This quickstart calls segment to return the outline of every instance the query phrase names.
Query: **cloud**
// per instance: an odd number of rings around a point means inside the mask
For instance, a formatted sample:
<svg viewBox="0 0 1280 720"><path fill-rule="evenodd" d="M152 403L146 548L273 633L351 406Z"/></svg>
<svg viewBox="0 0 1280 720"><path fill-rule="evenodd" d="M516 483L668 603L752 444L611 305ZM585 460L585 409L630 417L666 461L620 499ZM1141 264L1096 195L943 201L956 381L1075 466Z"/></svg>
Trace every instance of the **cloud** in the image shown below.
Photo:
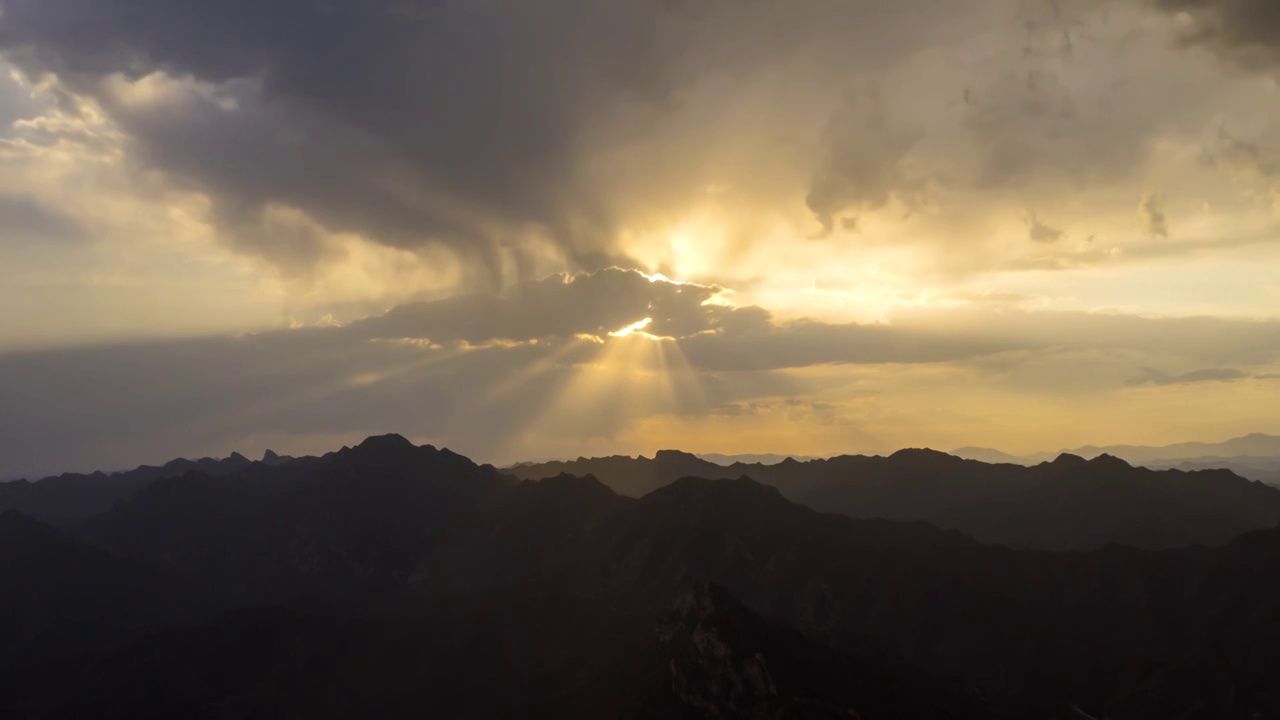
<svg viewBox="0 0 1280 720"><path fill-rule="evenodd" d="M294 268L325 261L320 233L275 233L266 216L273 207L296 211L327 233L351 233L402 249L441 244L492 270L497 278L535 276L547 245L570 267L599 267L621 258L616 236L622 230L724 178L688 170L691 165L741 165L739 153L727 157L716 148L764 132L811 133L833 104L819 96L850 67L879 68L946 34L944 25L914 21L927 14L964 21L967 16L942 0L903 0L904 13L880 13L858 3L807 0L782 6L768 2L610 3L556 0L534 5L473 0L416 3L399 0L281 0L266 6L242 0L179 7L159 0L13 0L0 29L0 52L33 77L55 77L59 88L98 107L130 140L130 160L210 196L218 226L242 250ZM851 133L877 124L851 110L833 120L830 167L819 172L837 186L815 204L874 204L880 191L854 176ZM793 117L759 118L756 76L792 62L801 81L793 99L773 91L772 101L795 99ZM795 175L813 170L803 147L785 162ZM782 153L756 158L754 169L777 168Z"/></svg>
<svg viewBox="0 0 1280 720"><path fill-rule="evenodd" d="M1050 370L1074 375L1042 378L1024 392L1043 393L1103 387L1111 375L1133 367L1133 357L1266 365L1280 355L1280 330L1276 323L1187 318L1164 319L1014 310L942 310L894 315L892 324L849 324L780 320L764 308L707 303L720 289L667 281L626 270L612 270L521 283L505 294L486 292L405 306L356 322L248 335L0 354L0 394L7 410L0 418L0 456L14 473L124 466L173 454L220 452L270 442L336 444L373 431L400 431L488 458L533 453L555 441L603 442L660 417L754 421L787 419L832 428L864 423L866 412L854 406L875 391L887 413L923 380L980 391L1030 358L1062 358ZM607 333L651 317L645 332L618 338ZM1081 371L1082 356L1109 369L1105 375ZM905 387L874 380L885 376L906 377ZM1229 379L1192 374L1155 380Z"/></svg>
<svg viewBox="0 0 1280 720"><path fill-rule="evenodd" d="M1034 242L1043 243L1054 243L1061 239L1065 236L1065 232L1057 228L1051 226L1038 219L1034 213L1030 213L1026 219L1029 231L1029 239Z"/></svg>
<svg viewBox="0 0 1280 720"><path fill-rule="evenodd" d="M1218 129L1218 150L1216 155L1211 153L1206 157L1214 164L1220 164L1232 169L1252 173L1263 178L1274 178L1280 175L1280 160L1272 149L1255 142L1247 141L1234 136L1223 126Z"/></svg>
<svg viewBox="0 0 1280 720"><path fill-rule="evenodd" d="M1254 67L1280 59L1280 7L1269 0L1156 0L1155 4L1168 12L1177 14L1182 42L1209 46L1246 66Z"/></svg>
<svg viewBox="0 0 1280 720"><path fill-rule="evenodd" d="M1138 208L1139 216L1145 233L1151 236L1168 237L1169 233L1166 215L1164 209L1164 196L1158 193L1149 193L1143 196Z"/></svg>
<svg viewBox="0 0 1280 720"><path fill-rule="evenodd" d="M0 456L17 472L72 467L108 467L140 461L148 448L192 452L243 444L249 437L274 433L308 437L343 437L382 428L435 439L488 456L531 431L539 438L605 438L651 415L706 416L765 397L794 397L800 390L778 369L837 364L929 363L971 357L1008 344L940 337L888 327L775 321L766 309L707 303L717 289L671 282L617 269L520 284L505 296L485 293L401 307L356 323L248 335L0 355L0 388L7 410L0 419ZM612 338L606 333L652 317L643 334Z"/></svg>
<svg viewBox="0 0 1280 720"><path fill-rule="evenodd" d="M709 302L724 291L719 287L666 281L631 270L613 268L573 276L560 274L542 280L520 283L502 294L473 293L437 301L399 306L383 315L353 323L348 332L363 338L429 338L440 342L461 341L480 343L495 340L526 340L551 336L571 337L578 334L602 336L647 318L653 321L645 330L657 336L682 337L733 324L729 318L739 311Z"/></svg>
<svg viewBox="0 0 1280 720"><path fill-rule="evenodd" d="M959 308L897 308L887 318L897 330L910 330L932 335L955 336L1032 348L1050 348L1108 353L1134 352L1146 355L1182 358L1207 365L1264 365L1280 359L1280 319L1255 320L1207 317L1150 317L1114 312L1089 312L1054 310L1034 310L971 306Z"/></svg>
<svg viewBox="0 0 1280 720"><path fill-rule="evenodd" d="M265 9L245 0L179 7L159 0L20 0L10 3L0 34L0 54L61 97L59 101L98 113L119 136L126 163L139 175L206 198L215 238L297 277L349 260L344 237L415 253L445 249L464 267L461 283L499 288L556 271L636 264L722 279L738 262L755 262L763 236L795 240L857 231L860 245L913 244L943 249L929 257L968 268L982 263L970 250L1019 207L1033 206L1055 216L1085 193L1096 192L1090 209L1144 169L1164 136L1195 131L1212 101L1188 103L1183 71L1162 73L1169 49L1142 32L1151 10L1113 12L1095 0L1056 2L902 0L888 13L874 3L834 0L593 3L586 0L551 0L535 5L477 0L426 3L397 0L280 0ZM716 231L691 254L676 238L691 219L707 217ZM1209 84L1197 76L1198 99Z"/></svg>
<svg viewBox="0 0 1280 720"><path fill-rule="evenodd" d="M1233 368L1214 368L1197 370L1177 375L1170 375L1151 368L1142 368L1143 375L1127 381L1129 385L1157 385L1161 386L1178 385L1212 382L1231 382L1251 378L1249 374Z"/></svg>
<svg viewBox="0 0 1280 720"><path fill-rule="evenodd" d="M72 242L84 239L87 233L76 221L24 198L7 197L0 194L0 246L11 243L22 242Z"/></svg>
<svg viewBox="0 0 1280 720"><path fill-rule="evenodd" d="M823 131L826 155L812 181L805 202L821 226L819 237L829 236L835 228L837 215L846 212L854 213L878 210L896 198L910 204L923 189L926 178L912 177L903 165L907 155L924 134L922 130L890 117L883 99L874 87L849 95L844 105L835 112ZM841 226L847 231L857 230L857 215L842 218Z"/></svg>

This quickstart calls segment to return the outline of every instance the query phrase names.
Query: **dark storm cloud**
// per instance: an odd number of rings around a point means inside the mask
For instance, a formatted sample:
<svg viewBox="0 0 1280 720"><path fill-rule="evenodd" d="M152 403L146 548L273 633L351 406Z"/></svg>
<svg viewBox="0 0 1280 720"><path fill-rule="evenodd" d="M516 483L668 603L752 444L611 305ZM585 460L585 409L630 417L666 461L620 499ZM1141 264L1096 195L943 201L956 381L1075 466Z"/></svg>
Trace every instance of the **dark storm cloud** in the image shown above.
<svg viewBox="0 0 1280 720"><path fill-rule="evenodd" d="M626 250L613 246L613 235L633 206L662 207L705 188L703 177L663 160L671 152L636 152L634 148L709 148L753 119L726 120L736 98L755 90L750 78L796 63L790 71L803 87L779 132L811 137L827 122L826 153L785 158L794 176L813 178L808 202L823 226L832 227L835 212L872 210L913 187L897 166L920 132L860 103L829 115L852 77L879 71L922 46L960 36L979 16L944 0L903 0L887 13L879 3L813 0L791 2L707 0L689 2L565 0L525 3L490 0L301 0L190 2L163 0L7 0L0 30L0 53L35 77L54 72L69 91L94 98L130 139L129 158L213 197L215 220L243 249L292 267L324 259L321 233L282 233L270 227L271 207L297 207L329 232L354 232L404 249L442 242L492 267L510 260L494 256L515 248L516 275L532 276L529 254L516 239L534 229L551 238L573 265L595 267L610 264ZM779 158L761 154L751 171L774 173ZM145 93L111 78L138 80L153 77Z"/></svg>
<svg viewBox="0 0 1280 720"><path fill-rule="evenodd" d="M1280 61L1280 5L1272 0L1155 0L1156 5L1171 13L1185 13L1194 20L1190 28L1184 28L1184 41L1207 45L1225 53L1247 64Z"/></svg>
<svg viewBox="0 0 1280 720"><path fill-rule="evenodd" d="M674 69L680 48L667 45L661 29L670 14L657 3L600 3L565 0L553 4L462 2L411 3L387 0L171 2L167 0L10 0L0 31L0 44L15 62L33 73L55 72L74 90L97 97L137 142L140 158L212 191L231 222L248 224L265 201L299 206L333 229L370 233L388 243L413 247L428 238L473 240L490 234L484 223L543 223L567 233L570 216L590 228L603 219L575 186L574 167L583 120L620 102L662 102L680 81ZM196 92L169 99L161 106L125 106L103 90L100 80L117 72L136 79L157 71L222 85L220 99Z"/></svg>
<svg viewBox="0 0 1280 720"><path fill-rule="evenodd" d="M877 325L833 324L809 321L776 322L768 311L757 306L733 307L707 302L718 296L719 288L651 281L639 272L613 269L575 276L556 276L542 281L522 283L503 295L478 294L397 307L384 315L351 324L343 332L362 339L416 339L477 344L495 341L516 341L583 334L601 337L642 320L651 320L643 332L676 341L692 366L705 371L759 371L834 363L916 363L955 360L1020 347L1017 342L971 342Z"/></svg>
<svg viewBox="0 0 1280 720"><path fill-rule="evenodd" d="M721 292L721 288L656 281L636 271L608 269L594 273L575 276L559 276L518 284L502 295L470 294L433 302L402 305L381 316L357 322L350 327L350 333L367 338L429 338L434 341L463 341L479 343L495 340L525 340L550 336L572 336L580 333L602 336L647 318L653 321L645 330L658 336L681 337L720 327L736 310L706 303Z"/></svg>

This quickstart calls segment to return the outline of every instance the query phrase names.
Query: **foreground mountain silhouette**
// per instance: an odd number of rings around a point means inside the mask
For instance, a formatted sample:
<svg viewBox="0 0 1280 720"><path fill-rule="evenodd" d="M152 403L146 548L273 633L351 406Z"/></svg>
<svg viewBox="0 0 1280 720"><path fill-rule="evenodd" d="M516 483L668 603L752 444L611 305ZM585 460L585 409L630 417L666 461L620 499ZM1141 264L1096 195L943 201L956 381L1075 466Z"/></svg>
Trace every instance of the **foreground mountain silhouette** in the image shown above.
<svg viewBox="0 0 1280 720"><path fill-rule="evenodd" d="M1113 546L1089 552L1049 552L993 547L925 523L862 519L816 512L753 480L683 478L637 499L619 495L594 478L565 475L524 482L450 452L387 435L332 454L271 466L259 462L222 478L196 473L155 481L104 513L56 536L59 553L96 558L92 574L80 562L29 562L48 571L1 587L3 607L25 607L24 587L38 579L44 594L37 605L77 602L75 614L50 614L43 637L71 638L44 649L28 645L0 666L0 716L246 717L440 716L649 717L1080 718L1247 718L1280 716L1280 622L1280 527L1248 533L1220 546L1151 551ZM144 608L155 583L202 588L198 600L243 608L216 620L195 612L185 628L162 631L115 622L117 602L91 603L101 587L133 589L124 604ZM18 532L0 535L0 557L21 558L39 526L15 515ZM79 627L113 627L116 648L74 643ZM183 595L161 603L170 610L195 607Z"/></svg>
<svg viewBox="0 0 1280 720"><path fill-rule="evenodd" d="M750 464L718 465L678 451L659 451L653 459L619 456L514 466L509 472L530 480L564 473L595 476L621 494L638 497L682 477L733 478L744 476L776 487L789 499L826 512L836 512L855 517L926 521L941 527L959 529L984 542L1047 549L1098 548L1113 542L1152 549L1223 543L1248 530L1272 527L1280 521L1280 489L1244 479L1228 471L1157 471L1133 467L1107 454L1088 460L1068 454L1033 467L986 464L928 450L902 450L888 457L845 456L802 462L788 460L774 465Z"/></svg>
<svg viewBox="0 0 1280 720"><path fill-rule="evenodd" d="M81 544L45 525L16 511L0 512L0 656L54 653L70 649L98 647L150 630L182 624L210 615L222 606L216 593L205 592L165 571L142 565Z"/></svg>
<svg viewBox="0 0 1280 720"><path fill-rule="evenodd" d="M0 677L0 692L22 716L79 717L88 710L96 717L228 717L323 718L380 717L688 718L707 717L834 718L978 718L979 703L921 672L874 655L855 656L818 645L787 626L762 618L734 601L722 587L693 581L685 583L667 608L653 618L611 614L578 598L549 594L474 595L445 598L424 611L372 618L327 618L274 608L236 612L208 625L158 634L114 651L74 660L22 662ZM525 659L532 642L539 654Z"/></svg>

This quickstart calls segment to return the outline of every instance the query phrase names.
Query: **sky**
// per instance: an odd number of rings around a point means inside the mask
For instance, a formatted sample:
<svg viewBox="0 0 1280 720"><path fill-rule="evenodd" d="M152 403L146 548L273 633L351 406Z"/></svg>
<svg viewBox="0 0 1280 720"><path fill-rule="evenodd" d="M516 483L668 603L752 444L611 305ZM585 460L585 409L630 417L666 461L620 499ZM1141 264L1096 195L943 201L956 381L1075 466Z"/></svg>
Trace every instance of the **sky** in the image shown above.
<svg viewBox="0 0 1280 720"><path fill-rule="evenodd" d="M1088 444L1162 444L1280 430L1280 21L1275 0L418 0L0 0L0 477L125 467L186 455L323 452L378 432L396 432L493 462L680 449L696 452L827 454L979 445L1020 453Z"/></svg>

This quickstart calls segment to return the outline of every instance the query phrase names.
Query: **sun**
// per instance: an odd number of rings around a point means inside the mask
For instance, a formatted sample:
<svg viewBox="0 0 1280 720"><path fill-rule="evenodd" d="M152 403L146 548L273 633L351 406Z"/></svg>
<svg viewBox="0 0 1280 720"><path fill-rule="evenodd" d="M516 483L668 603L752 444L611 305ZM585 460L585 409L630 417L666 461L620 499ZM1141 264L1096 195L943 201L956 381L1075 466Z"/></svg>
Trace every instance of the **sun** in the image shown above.
<svg viewBox="0 0 1280 720"><path fill-rule="evenodd" d="M652 318L644 318L619 330L607 333L609 336L619 338L630 336L635 333L645 334L641 332L654 322Z"/></svg>

